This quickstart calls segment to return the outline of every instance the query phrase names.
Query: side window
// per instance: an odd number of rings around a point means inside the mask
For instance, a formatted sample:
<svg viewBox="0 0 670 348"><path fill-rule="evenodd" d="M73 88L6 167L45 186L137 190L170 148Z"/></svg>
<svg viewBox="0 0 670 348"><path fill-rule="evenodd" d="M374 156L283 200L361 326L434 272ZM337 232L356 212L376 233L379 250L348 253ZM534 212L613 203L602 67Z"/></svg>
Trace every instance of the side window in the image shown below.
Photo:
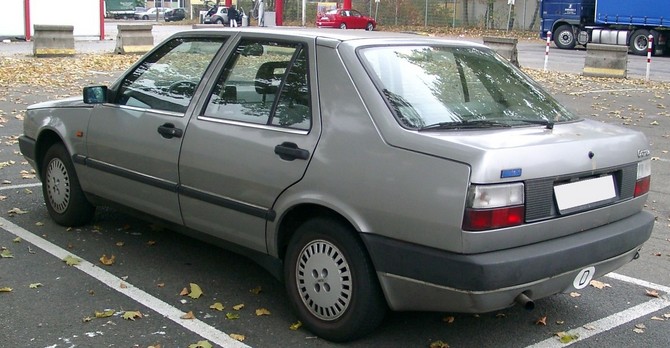
<svg viewBox="0 0 670 348"><path fill-rule="evenodd" d="M238 46L223 70L209 99L204 115L208 117L258 124L308 130L311 125L307 56L304 48L299 44L275 43L277 42L243 40Z"/></svg>
<svg viewBox="0 0 670 348"><path fill-rule="evenodd" d="M193 96L195 90L211 61L225 40L225 38L177 38L165 44L148 57L123 79L117 95L117 104L182 113L186 110Z"/></svg>

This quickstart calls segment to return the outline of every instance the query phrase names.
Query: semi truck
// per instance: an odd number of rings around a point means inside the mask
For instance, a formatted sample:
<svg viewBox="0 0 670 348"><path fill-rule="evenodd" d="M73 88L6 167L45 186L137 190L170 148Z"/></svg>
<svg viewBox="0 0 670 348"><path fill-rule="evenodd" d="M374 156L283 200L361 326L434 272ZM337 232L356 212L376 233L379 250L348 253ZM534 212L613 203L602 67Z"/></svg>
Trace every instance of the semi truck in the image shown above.
<svg viewBox="0 0 670 348"><path fill-rule="evenodd" d="M663 0L541 0L540 6L541 22L541 37L546 40L549 30L556 46L562 49L571 49L578 45L585 46L589 43L620 45L625 45L629 47L629 52L639 55L647 54L649 35L653 35L652 48L653 53L660 55L668 52L667 40L670 33L670 1Z"/></svg>
<svg viewBox="0 0 670 348"><path fill-rule="evenodd" d="M105 0L105 5L106 17L112 17L116 19L124 18L129 19L134 18L135 10L135 0Z"/></svg>

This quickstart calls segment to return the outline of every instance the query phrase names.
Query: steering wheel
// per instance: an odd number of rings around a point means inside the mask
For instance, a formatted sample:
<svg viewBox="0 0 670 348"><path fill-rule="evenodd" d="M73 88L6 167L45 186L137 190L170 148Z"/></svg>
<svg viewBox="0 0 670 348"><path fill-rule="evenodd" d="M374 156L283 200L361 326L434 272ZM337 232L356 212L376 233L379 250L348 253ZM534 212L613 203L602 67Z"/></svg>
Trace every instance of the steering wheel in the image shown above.
<svg viewBox="0 0 670 348"><path fill-rule="evenodd" d="M192 81L186 80L181 80L173 83L168 87L167 91L171 96L176 97L183 97L190 98L192 97L197 86L197 83Z"/></svg>

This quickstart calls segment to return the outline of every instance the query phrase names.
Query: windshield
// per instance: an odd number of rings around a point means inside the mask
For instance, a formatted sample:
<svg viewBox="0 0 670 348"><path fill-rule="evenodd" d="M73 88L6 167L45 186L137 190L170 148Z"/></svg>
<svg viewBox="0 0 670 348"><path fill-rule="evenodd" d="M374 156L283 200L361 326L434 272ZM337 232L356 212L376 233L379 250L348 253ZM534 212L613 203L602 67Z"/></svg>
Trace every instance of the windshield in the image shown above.
<svg viewBox="0 0 670 348"><path fill-rule="evenodd" d="M497 126L515 126L539 124L547 125L577 119L573 115L522 73L487 48L435 46L396 46L392 47L372 47L361 49L359 54L368 72L374 79L400 124L407 128L423 130L434 129L461 129L466 122L469 128L485 128Z"/></svg>

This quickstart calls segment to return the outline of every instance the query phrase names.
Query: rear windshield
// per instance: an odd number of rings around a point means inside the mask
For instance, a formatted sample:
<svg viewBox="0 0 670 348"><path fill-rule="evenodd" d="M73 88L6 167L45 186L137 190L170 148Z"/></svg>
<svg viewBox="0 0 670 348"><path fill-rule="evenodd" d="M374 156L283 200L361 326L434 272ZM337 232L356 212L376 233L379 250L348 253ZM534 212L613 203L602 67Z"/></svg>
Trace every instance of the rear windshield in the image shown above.
<svg viewBox="0 0 670 348"><path fill-rule="evenodd" d="M577 118L520 71L487 48L436 46L387 46L383 47L370 47L359 50L359 55L368 73L372 76L400 124L404 127L412 129L457 128L459 124L478 124L477 128L499 126L506 127L571 121Z"/></svg>

